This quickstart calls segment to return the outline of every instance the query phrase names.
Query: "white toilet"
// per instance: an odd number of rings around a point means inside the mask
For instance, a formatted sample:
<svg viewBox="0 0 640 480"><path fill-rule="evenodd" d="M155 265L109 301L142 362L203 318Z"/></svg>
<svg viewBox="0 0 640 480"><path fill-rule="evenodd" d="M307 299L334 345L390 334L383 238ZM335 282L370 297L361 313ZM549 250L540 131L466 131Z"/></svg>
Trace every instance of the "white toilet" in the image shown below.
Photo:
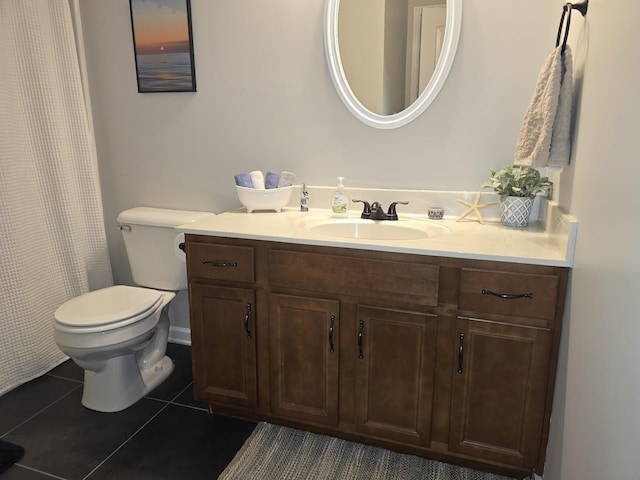
<svg viewBox="0 0 640 480"><path fill-rule="evenodd" d="M174 231L175 226L192 222L213 215L212 213L137 207L122 212L117 219L122 232L134 282L142 287L120 285L89 292L65 303L57 309L54 315L54 339L59 348L85 371L82 404L89 409L104 412L116 412L129 407L165 380L173 370L172 360L165 355L169 331L168 305L179 290L187 289L185 254L179 248L183 236Z"/></svg>

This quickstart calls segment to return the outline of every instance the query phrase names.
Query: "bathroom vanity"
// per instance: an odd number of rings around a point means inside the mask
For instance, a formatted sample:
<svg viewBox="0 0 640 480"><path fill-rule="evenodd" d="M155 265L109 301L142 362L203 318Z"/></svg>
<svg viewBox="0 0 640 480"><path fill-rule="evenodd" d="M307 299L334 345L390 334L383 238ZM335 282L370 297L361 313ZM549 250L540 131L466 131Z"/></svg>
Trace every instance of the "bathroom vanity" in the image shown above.
<svg viewBox="0 0 640 480"><path fill-rule="evenodd" d="M427 238L409 239L351 238L326 234L309 226L336 223L323 214L307 215L292 211L278 214L230 212L179 228L186 234L195 398L209 403L212 412L285 425L466 466L517 476L543 472L570 261L549 232L536 229L516 230L496 225L424 222Z"/></svg>

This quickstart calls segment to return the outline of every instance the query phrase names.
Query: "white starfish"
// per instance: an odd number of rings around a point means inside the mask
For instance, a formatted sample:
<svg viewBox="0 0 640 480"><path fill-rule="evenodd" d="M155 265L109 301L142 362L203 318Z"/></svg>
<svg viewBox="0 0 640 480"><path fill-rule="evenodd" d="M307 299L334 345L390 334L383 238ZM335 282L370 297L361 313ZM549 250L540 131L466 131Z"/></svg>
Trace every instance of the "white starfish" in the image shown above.
<svg viewBox="0 0 640 480"><path fill-rule="evenodd" d="M483 204L478 204L481 198L482 192L477 192L474 202L475 203L471 203L465 200L461 199L457 199L458 202L468 207L469 207L465 212L456 219L456 221L460 221L466 217L471 213L475 213L478 221L482 224L484 224L484 220L482 215L480 211L481 209L491 207L497 205L497 203Z"/></svg>

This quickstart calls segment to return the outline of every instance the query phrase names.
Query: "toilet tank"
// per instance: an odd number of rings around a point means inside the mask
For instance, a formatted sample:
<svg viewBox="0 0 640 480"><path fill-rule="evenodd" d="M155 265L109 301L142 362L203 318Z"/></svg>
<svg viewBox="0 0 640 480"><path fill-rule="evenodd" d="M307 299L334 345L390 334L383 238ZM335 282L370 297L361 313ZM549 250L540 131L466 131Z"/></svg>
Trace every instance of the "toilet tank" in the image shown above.
<svg viewBox="0 0 640 480"><path fill-rule="evenodd" d="M186 257L183 251L177 247L183 240L183 235L176 231L174 227L199 220L214 215L208 212L189 211L142 207L138 207L122 211L117 220L122 233L133 279L137 285L156 289L176 291L187 289L186 268Z"/></svg>

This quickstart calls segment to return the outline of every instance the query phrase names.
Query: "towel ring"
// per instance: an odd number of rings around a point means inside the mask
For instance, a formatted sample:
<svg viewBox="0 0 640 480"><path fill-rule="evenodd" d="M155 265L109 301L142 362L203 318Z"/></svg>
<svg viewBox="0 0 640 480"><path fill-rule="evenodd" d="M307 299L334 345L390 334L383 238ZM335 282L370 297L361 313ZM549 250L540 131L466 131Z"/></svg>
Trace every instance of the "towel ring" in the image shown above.
<svg viewBox="0 0 640 480"><path fill-rule="evenodd" d="M587 14L589 0L584 0L583 2L576 4L571 4L571 8L580 11L583 17L586 16L586 12Z"/></svg>
<svg viewBox="0 0 640 480"><path fill-rule="evenodd" d="M575 5L569 2L564 5L556 40L556 47L560 46L560 40L562 35L563 25L564 27L564 36L562 43L561 54L564 54L568 38L569 30L570 30L571 14L572 10L575 9L579 11L584 16L586 15L588 7L588 0L584 0L583 2ZM565 21L566 16L566 26L564 25Z"/></svg>
<svg viewBox="0 0 640 480"><path fill-rule="evenodd" d="M561 50L561 54L564 54L570 28L572 5L571 3L567 3L563 8L556 40L556 48L560 45L561 35L562 35L563 27L564 25L564 36ZM565 23L565 16L566 18L566 26Z"/></svg>

